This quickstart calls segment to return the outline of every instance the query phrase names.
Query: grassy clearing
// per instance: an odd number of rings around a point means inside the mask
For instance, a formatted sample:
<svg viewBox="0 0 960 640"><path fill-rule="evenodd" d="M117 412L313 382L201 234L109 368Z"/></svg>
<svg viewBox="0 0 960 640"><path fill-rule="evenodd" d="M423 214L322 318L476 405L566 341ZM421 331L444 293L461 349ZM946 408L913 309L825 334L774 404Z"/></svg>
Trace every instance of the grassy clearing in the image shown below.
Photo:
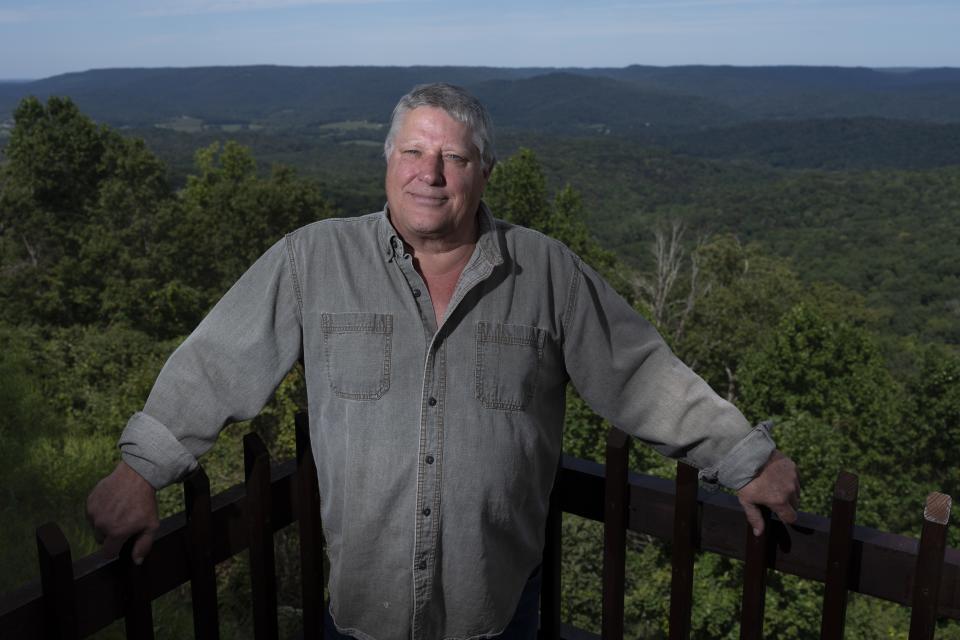
<svg viewBox="0 0 960 640"><path fill-rule="evenodd" d="M381 123L372 122L364 120L358 121L351 120L349 121L343 121L324 124L319 127L322 130L351 131L371 130L375 131L383 129L385 125Z"/></svg>

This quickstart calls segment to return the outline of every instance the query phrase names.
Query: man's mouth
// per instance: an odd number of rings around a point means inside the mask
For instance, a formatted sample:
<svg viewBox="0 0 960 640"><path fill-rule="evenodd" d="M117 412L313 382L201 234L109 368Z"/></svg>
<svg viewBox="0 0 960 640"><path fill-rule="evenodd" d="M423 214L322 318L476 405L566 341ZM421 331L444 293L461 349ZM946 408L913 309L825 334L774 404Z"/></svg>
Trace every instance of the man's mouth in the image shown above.
<svg viewBox="0 0 960 640"><path fill-rule="evenodd" d="M436 206L444 204L449 199L445 196L439 195L428 195L410 192L407 194L417 203L430 206Z"/></svg>

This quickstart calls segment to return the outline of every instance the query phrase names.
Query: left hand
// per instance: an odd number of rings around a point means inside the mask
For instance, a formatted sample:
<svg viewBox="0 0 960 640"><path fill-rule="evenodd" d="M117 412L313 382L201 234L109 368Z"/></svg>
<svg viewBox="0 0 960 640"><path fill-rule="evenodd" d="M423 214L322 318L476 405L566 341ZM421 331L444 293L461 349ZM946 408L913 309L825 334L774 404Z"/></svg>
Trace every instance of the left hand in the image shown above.
<svg viewBox="0 0 960 640"><path fill-rule="evenodd" d="M764 521L759 506L767 506L785 523L789 524L796 521L800 490L800 483L794 462L778 450L774 450L756 477L738 491L737 495L755 535L762 535L764 528Z"/></svg>
<svg viewBox="0 0 960 640"><path fill-rule="evenodd" d="M152 546L159 522L155 489L131 467L121 460L113 472L98 483L87 498L87 517L94 530L95 539L102 545L105 557L114 557L119 553L122 546L129 537L135 537L136 541L132 549L132 558L135 564L141 564Z"/></svg>

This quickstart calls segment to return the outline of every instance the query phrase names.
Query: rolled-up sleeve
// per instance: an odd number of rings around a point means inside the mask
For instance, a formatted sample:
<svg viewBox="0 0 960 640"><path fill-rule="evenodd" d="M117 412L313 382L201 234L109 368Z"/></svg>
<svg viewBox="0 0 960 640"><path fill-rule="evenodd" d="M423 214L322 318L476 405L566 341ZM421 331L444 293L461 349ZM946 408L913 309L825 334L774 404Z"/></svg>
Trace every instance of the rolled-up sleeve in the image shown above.
<svg viewBox="0 0 960 640"><path fill-rule="evenodd" d="M272 247L235 283L195 330L174 352L163 367L142 411L131 417L119 441L122 459L157 489L178 480L197 465L197 458L211 447L225 424L253 418L302 354L301 299L292 248L292 236L287 236Z"/></svg>
<svg viewBox="0 0 960 640"><path fill-rule="evenodd" d="M700 476L703 481L709 484L718 484L733 489L739 489L752 480L769 458L775 447L774 442L770 434L771 423L763 422L758 425L732 447L733 448L713 466L701 469Z"/></svg>
<svg viewBox="0 0 960 640"><path fill-rule="evenodd" d="M648 443L664 455L682 460L700 469L702 480L738 489L751 480L767 460L774 447L767 429L754 429L738 409L715 393L704 381L674 355L656 329L619 296L598 274L580 261L565 308L563 348L566 366L573 385L592 408L618 428Z"/></svg>

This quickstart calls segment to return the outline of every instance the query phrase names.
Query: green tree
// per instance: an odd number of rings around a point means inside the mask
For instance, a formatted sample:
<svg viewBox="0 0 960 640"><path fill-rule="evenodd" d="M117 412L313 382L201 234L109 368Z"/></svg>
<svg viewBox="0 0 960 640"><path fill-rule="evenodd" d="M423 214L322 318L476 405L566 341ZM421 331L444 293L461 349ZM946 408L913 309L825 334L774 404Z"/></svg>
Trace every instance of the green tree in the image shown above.
<svg viewBox="0 0 960 640"><path fill-rule="evenodd" d="M910 400L909 431L915 440L914 459L922 464L923 475L933 484L933 488L957 498L960 494L960 478L956 466L956 454L960 449L960 354L938 346L929 346L924 349L918 371L909 381L907 387Z"/></svg>
<svg viewBox="0 0 960 640"><path fill-rule="evenodd" d="M5 153L9 162L4 166L4 204L23 204L24 210L5 212L17 223L17 230L22 234L31 234L28 240L40 247L42 238L68 231L83 207L96 199L99 183L104 176L103 155L113 140L109 129L98 126L84 116L69 98L50 97L46 105L30 96L20 103L14 113L14 126ZM53 229L45 229L36 223L53 222ZM43 219L30 219L46 212L50 217Z"/></svg>
<svg viewBox="0 0 960 640"><path fill-rule="evenodd" d="M775 330L744 358L740 374L743 410L752 420L770 416L783 424L777 434L789 455L795 453L816 487L815 500L825 500L840 468L860 475L861 495L857 518L864 524L897 532L911 531L915 523L914 502L926 493L921 486L924 452L917 448L916 436L903 427L905 390L893 378L879 354L874 338L867 330L844 320L829 319L807 304L800 304L786 314ZM891 475L893 467L903 472Z"/></svg>
<svg viewBox="0 0 960 640"><path fill-rule="evenodd" d="M68 98L50 98L46 105L28 97L16 110L14 127L6 153L8 159L0 172L0 260L0 288L11 302L3 307L3 317L12 322L42 321L64 326L77 323L106 323L117 321L116 310L141 297L129 291L131 283L143 290L157 285L163 278L162 219L157 213L172 196L163 166L139 140L127 139L85 117Z"/></svg>
<svg viewBox="0 0 960 640"><path fill-rule="evenodd" d="M543 228L549 215L550 209L546 186L546 181L541 167L533 151L527 148L521 148L516 154L505 160L498 163L494 168L484 198L496 217L523 226L539 229Z"/></svg>
<svg viewBox="0 0 960 640"><path fill-rule="evenodd" d="M234 142L214 143L196 153L197 174L189 176L187 184L181 195L183 221L177 231L176 250L182 280L201 291L209 304L215 302L258 256L286 233L300 226L332 215L332 210L323 197L315 183L299 178L291 169L281 166L274 167L268 178L259 178L256 163L249 149Z"/></svg>
<svg viewBox="0 0 960 640"><path fill-rule="evenodd" d="M564 186L550 201L542 168L533 151L522 147L517 153L495 167L484 198L495 216L516 224L535 229L564 243L600 274L628 301L633 301L633 287L625 268L613 253L601 247L586 225L582 199L579 193L569 185Z"/></svg>
<svg viewBox="0 0 960 640"><path fill-rule="evenodd" d="M694 249L690 264L691 274L679 291L677 304L682 310L667 331L679 355L720 393L735 402L738 396L738 374L742 358L756 343L758 338L769 332L787 310L800 299L801 285L795 273L784 262L766 254L754 245L743 246L733 235L720 235Z"/></svg>
<svg viewBox="0 0 960 640"><path fill-rule="evenodd" d="M808 304L800 304L787 313L776 329L760 347L748 354L742 370L743 408L748 415L757 418L773 415L794 415L808 413L860 441L871 442L880 433L893 430L902 415L899 406L900 390L887 369L873 340L867 331L848 322L828 319Z"/></svg>

